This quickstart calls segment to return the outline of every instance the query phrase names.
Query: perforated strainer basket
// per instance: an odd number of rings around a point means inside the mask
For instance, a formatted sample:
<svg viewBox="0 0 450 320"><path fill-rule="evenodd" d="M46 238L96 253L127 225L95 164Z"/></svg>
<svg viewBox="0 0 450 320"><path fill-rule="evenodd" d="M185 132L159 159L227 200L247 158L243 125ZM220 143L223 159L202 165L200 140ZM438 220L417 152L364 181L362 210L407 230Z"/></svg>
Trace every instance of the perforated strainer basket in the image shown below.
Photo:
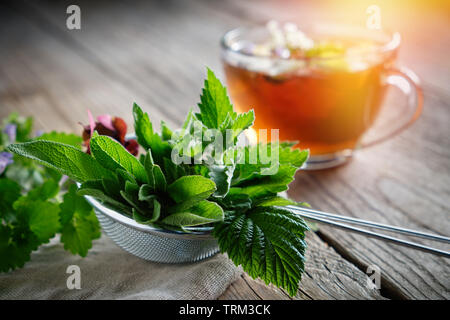
<svg viewBox="0 0 450 320"><path fill-rule="evenodd" d="M203 228L205 230L189 233L160 229L138 223L132 219L110 208L91 197L85 196L87 200L93 207L101 226L104 231L119 247L136 256L146 260L163 263L178 263L193 262L201 260L211 256L219 251L217 241L211 236L211 228Z"/></svg>

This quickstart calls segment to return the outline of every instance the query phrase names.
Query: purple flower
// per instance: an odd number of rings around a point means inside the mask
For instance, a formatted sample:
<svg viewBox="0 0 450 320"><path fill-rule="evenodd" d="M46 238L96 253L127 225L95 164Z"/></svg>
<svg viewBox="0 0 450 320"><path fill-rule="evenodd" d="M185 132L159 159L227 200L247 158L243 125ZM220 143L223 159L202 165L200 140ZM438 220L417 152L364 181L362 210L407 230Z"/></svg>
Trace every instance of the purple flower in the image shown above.
<svg viewBox="0 0 450 320"><path fill-rule="evenodd" d="M13 159L12 161L13 156L11 153L5 152L0 152L0 174L2 174L8 165L13 163Z"/></svg>
<svg viewBox="0 0 450 320"><path fill-rule="evenodd" d="M16 136L17 126L14 124L7 124L4 129L4 131L7 135L9 140L9 143L14 143L16 140Z"/></svg>
<svg viewBox="0 0 450 320"><path fill-rule="evenodd" d="M43 130L36 130L35 132L35 136L36 138L41 136L45 133L44 132Z"/></svg>

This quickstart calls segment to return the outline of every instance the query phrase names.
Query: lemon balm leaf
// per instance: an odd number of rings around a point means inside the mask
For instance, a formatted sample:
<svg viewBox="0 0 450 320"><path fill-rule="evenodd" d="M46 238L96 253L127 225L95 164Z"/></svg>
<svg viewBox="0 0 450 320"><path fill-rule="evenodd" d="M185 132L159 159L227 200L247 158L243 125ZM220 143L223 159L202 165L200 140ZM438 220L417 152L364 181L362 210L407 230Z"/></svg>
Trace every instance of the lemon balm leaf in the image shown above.
<svg viewBox="0 0 450 320"><path fill-rule="evenodd" d="M92 208L83 197L77 194L77 189L75 185L71 185L68 192L64 196L63 201L60 205L61 237L61 242L64 244L64 248L74 254L78 254L84 258L87 254L88 250L92 247L92 240L99 238L101 236L99 223Z"/></svg>

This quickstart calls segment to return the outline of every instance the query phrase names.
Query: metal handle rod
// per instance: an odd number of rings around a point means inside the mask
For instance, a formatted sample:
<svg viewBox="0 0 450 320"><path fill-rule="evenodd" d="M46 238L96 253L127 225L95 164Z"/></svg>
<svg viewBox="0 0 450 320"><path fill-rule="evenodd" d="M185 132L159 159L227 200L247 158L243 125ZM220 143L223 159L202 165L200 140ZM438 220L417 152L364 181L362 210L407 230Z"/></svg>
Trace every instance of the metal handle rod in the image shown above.
<svg viewBox="0 0 450 320"><path fill-rule="evenodd" d="M450 238L443 236L435 234L427 233L415 230L388 225L360 219L324 212L319 211L306 208L302 208L294 206L288 206L290 209L303 212L321 217L325 217L330 219L339 221L343 221L354 224L387 231L400 233L411 236L419 237L431 240L438 241L446 243L450 243Z"/></svg>
<svg viewBox="0 0 450 320"><path fill-rule="evenodd" d="M293 210L293 212L303 217L319 222L326 224L352 232L357 233L370 237L374 238L379 239L403 246L442 256L446 258L450 258L450 252L448 252L427 246L412 242L404 240L399 239L378 233L354 227L344 224L332 221L318 217L318 216L297 210Z"/></svg>

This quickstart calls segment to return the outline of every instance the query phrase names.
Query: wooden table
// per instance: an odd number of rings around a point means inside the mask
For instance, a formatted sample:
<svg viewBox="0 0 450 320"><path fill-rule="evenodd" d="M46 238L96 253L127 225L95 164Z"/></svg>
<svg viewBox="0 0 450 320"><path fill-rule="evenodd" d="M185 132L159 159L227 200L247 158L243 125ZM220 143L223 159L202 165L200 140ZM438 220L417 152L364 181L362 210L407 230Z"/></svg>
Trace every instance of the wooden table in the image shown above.
<svg viewBox="0 0 450 320"><path fill-rule="evenodd" d="M273 17L283 20L342 19L349 17L360 24L365 18L365 1L354 3L351 15L346 7L337 7L322 1L317 5L296 2L238 1L199 1L120 2L116 1L78 1L82 14L82 30L66 29L66 7L73 2L37 1L1 3L0 9L0 118L12 111L35 116L38 129L80 132L78 121L87 122L86 108L97 114L108 113L122 117L131 124L131 105L134 100L147 110L155 124L164 119L171 126L179 126L188 109L196 104L207 65L223 77L220 61L219 38L227 30L233 27L266 21ZM387 11L384 17L403 33L404 42L399 61L412 67L422 79L425 96L425 110L415 125L390 141L360 152L349 164L335 169L317 172L299 172L289 192L293 198L309 202L314 208L446 235L450 235L450 103L450 65L448 58L450 51L449 21L442 10L429 10L419 7L414 9ZM320 226L319 232L309 232L306 270L296 299L381 299L385 298L428 299L450 299L450 263L446 259L326 227ZM288 295L282 290L266 286L244 274L223 294L222 299L289 299ZM367 268L370 264L381 268L381 290L370 289L367 284Z"/></svg>

